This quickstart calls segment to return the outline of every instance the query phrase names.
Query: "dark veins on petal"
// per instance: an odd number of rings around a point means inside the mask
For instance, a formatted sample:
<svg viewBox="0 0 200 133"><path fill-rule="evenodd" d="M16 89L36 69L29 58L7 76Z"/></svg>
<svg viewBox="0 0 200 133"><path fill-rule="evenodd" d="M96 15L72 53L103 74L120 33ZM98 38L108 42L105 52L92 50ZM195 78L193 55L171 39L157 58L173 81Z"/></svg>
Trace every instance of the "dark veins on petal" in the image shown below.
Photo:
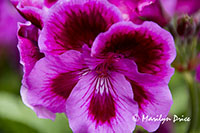
<svg viewBox="0 0 200 133"><path fill-rule="evenodd" d="M146 101L151 102L153 100L151 94L149 92L145 91L144 87L141 85L140 85L134 81L127 78L127 79L130 83L131 84L134 95L134 100L138 103L139 107L139 109L143 110L142 109L142 106L146 104Z"/></svg>
<svg viewBox="0 0 200 133"><path fill-rule="evenodd" d="M109 125L111 120L111 119L116 116L116 111L115 102L112 96L109 91L110 90L106 91L106 88L109 89L107 83L109 82L108 79L105 78L104 80L100 78L97 80L103 80L103 84L101 86L99 81L98 83L97 81L96 86L95 87L99 86L97 87L99 88L95 88L93 93L91 96L92 96L88 110L89 110L89 115L91 115L93 120L96 121L96 125L105 123L106 121ZM100 92L100 88L101 88L104 87L104 91L102 92ZM97 90L98 90L98 92L94 92ZM98 84L99 82L99 85L97 85Z"/></svg>
<svg viewBox="0 0 200 133"><path fill-rule="evenodd" d="M145 37L147 36L138 32L131 32L127 34L120 33L116 35L113 35L109 42L107 42L107 47L101 52L105 53L112 52L120 54L122 54L126 57L125 58L133 59L136 63L138 67L139 72L143 72L153 74L160 72L160 66L159 61L162 60L163 56L163 51L162 44L158 44L153 40L151 36Z"/></svg>
<svg viewBox="0 0 200 133"><path fill-rule="evenodd" d="M68 9L61 9L66 11L61 11L62 13L63 18L65 18L65 23L62 22L58 22L60 18L58 20L57 15L56 13L50 21L50 22L49 26L53 24L53 27L57 27L59 29L57 30L51 31L49 32L53 32L54 39L56 43L61 45L64 49L73 49L80 50L84 44L87 44L90 48L94 40L99 33L104 32L114 23L116 22L116 19L112 16L107 17L106 15L107 15L112 12L108 12L105 6L105 5L98 3L92 2L94 3L90 2L89 3L84 5L84 7L78 6L77 5L73 6L65 7ZM57 22L54 21L57 20Z"/></svg>

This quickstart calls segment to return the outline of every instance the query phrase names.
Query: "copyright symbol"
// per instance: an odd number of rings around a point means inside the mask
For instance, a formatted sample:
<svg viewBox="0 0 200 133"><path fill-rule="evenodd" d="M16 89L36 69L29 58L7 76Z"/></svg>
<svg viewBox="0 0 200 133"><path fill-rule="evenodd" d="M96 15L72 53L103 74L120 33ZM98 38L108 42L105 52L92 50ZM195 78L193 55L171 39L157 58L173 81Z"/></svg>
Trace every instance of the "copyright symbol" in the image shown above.
<svg viewBox="0 0 200 133"><path fill-rule="evenodd" d="M134 114L136 115L132 116L133 121L136 122L140 120L140 116L139 118L138 114Z"/></svg>

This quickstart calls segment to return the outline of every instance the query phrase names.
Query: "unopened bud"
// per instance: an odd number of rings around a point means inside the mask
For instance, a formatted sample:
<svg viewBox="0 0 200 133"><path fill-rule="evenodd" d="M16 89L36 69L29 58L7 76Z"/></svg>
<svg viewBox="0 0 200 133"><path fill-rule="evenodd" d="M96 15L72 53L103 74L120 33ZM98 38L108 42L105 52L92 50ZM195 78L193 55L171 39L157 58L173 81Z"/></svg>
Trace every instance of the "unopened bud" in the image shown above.
<svg viewBox="0 0 200 133"><path fill-rule="evenodd" d="M188 37L194 34L195 30L196 27L194 26L196 26L194 21L193 18L187 15L184 15L184 16L178 19L177 24L177 32L179 35L184 37Z"/></svg>

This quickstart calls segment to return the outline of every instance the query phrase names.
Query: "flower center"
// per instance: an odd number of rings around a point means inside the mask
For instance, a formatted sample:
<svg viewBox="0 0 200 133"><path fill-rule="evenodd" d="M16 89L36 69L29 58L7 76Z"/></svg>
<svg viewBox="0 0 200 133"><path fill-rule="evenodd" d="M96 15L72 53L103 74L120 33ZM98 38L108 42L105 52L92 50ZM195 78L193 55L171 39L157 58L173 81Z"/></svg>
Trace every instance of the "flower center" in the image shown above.
<svg viewBox="0 0 200 133"><path fill-rule="evenodd" d="M114 68L111 61L109 60L107 61L106 61L98 65L97 66L95 69L95 71L97 75L99 78L108 77L111 69L112 71Z"/></svg>

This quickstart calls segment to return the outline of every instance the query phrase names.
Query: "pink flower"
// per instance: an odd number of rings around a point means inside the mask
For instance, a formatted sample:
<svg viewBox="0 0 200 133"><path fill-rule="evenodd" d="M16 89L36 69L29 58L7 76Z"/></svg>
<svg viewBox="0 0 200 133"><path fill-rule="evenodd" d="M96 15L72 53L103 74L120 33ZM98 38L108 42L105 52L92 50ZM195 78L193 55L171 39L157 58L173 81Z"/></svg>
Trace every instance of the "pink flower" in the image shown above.
<svg viewBox="0 0 200 133"><path fill-rule="evenodd" d="M159 126L160 122L136 120L134 116L138 116L141 118L144 116L155 117L159 115L166 117L172 104L172 98L168 87L168 83L174 71L169 64L174 60L176 53L173 39L169 32L163 29L153 22L146 22L141 25L136 25L129 21L123 21L122 15L118 8L104 0L73 0L69 2L65 1L58 1L55 5L48 9L48 15L42 20L43 24L41 30L29 22L24 24L20 24L18 33L19 43L18 45L21 57L21 62L24 66L24 75L22 83L21 93L24 103L35 111L40 118L46 118L55 119L55 113L65 113L69 120L70 126L74 132L132 132L137 124L142 126L149 131L155 131Z"/></svg>

